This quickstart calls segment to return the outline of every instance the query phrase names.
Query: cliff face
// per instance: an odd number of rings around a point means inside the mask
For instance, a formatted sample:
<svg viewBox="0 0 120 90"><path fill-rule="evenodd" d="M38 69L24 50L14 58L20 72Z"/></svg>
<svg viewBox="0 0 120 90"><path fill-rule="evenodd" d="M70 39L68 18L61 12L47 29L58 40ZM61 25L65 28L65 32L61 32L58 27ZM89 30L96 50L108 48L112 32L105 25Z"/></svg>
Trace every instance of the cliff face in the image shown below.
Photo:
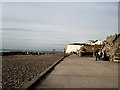
<svg viewBox="0 0 120 90"><path fill-rule="evenodd" d="M120 62L120 34L114 34L116 35L109 36L106 38L106 42L104 47L103 47L102 51L105 51L106 50L107 55L109 55L110 62L111 61L118 61L119 60Z"/></svg>

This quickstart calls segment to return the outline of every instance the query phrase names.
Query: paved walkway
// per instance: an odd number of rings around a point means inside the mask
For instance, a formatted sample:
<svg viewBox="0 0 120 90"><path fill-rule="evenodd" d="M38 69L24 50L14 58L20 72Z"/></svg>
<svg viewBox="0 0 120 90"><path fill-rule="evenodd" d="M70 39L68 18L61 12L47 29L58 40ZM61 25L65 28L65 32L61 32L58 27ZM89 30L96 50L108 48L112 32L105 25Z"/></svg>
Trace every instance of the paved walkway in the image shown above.
<svg viewBox="0 0 120 90"><path fill-rule="evenodd" d="M0 90L2 87L2 56L0 56Z"/></svg>
<svg viewBox="0 0 120 90"><path fill-rule="evenodd" d="M115 63L107 61L95 61L94 58L86 57L79 57L75 55L71 55L63 60L59 65L57 65L50 75L44 80L42 84L38 85L38 88L118 88L118 63Z"/></svg>

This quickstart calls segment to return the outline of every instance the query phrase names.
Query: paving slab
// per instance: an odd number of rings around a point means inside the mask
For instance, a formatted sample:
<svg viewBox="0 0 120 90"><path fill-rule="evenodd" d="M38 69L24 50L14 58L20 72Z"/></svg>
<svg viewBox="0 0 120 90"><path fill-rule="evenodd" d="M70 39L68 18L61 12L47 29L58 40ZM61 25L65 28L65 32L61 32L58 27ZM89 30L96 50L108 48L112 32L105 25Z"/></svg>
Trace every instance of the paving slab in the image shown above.
<svg viewBox="0 0 120 90"><path fill-rule="evenodd" d="M55 68L42 83L38 84L37 88L118 88L118 63L117 63L106 61L98 60L100 61L95 61L95 59L91 57L79 57L75 55L72 55L64 59L63 60L63 61L55 67Z"/></svg>

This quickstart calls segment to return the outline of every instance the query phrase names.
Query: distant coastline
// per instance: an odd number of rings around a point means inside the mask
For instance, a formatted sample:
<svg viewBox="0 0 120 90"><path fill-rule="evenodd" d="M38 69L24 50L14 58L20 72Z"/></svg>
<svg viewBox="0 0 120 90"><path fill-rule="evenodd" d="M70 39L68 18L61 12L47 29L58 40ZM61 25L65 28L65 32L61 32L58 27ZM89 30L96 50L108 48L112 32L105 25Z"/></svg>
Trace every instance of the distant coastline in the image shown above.
<svg viewBox="0 0 120 90"><path fill-rule="evenodd" d="M51 50L28 50L16 49L0 49L0 52L41 52L41 53L54 52ZM57 52L63 52L61 51L54 51Z"/></svg>
<svg viewBox="0 0 120 90"><path fill-rule="evenodd" d="M52 50L51 51L47 51L43 50L45 51L41 50L42 51L38 50L25 50L11 49L0 49L0 56L2 56L6 55L4 56L9 55L36 55L49 54L62 53L64 52L60 51L56 51Z"/></svg>

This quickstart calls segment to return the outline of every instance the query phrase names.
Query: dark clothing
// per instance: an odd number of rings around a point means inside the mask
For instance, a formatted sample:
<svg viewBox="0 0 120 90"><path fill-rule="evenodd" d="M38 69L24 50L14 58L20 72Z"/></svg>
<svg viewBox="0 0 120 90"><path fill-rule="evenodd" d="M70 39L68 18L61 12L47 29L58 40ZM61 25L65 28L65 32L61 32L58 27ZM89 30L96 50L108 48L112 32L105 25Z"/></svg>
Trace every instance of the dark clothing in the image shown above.
<svg viewBox="0 0 120 90"><path fill-rule="evenodd" d="M95 52L96 61L97 61L97 57L100 61L100 57L98 53L100 51L98 50Z"/></svg>
<svg viewBox="0 0 120 90"><path fill-rule="evenodd" d="M99 58L102 59L103 53L101 51L100 54Z"/></svg>
<svg viewBox="0 0 120 90"><path fill-rule="evenodd" d="M101 51L100 56L101 58L103 54L103 53Z"/></svg>
<svg viewBox="0 0 120 90"><path fill-rule="evenodd" d="M108 57L106 51L104 51L104 53L103 57L104 55L103 60L108 61L109 59L109 55Z"/></svg>
<svg viewBox="0 0 120 90"><path fill-rule="evenodd" d="M100 59L100 57L98 53L96 56L96 62L98 58L99 61Z"/></svg>

